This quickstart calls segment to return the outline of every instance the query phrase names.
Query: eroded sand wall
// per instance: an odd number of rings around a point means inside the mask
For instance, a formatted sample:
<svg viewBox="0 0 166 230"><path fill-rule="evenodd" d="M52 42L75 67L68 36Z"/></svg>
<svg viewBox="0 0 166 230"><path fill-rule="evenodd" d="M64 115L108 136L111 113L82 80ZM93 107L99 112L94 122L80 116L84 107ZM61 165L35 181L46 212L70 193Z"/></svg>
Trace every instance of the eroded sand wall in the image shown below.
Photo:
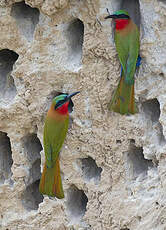
<svg viewBox="0 0 166 230"><path fill-rule="evenodd" d="M28 0L24 2L9 0L0 0L0 7L0 225L2 230L26 230L30 229L41 230L89 229L94 230L166 230L166 139L166 39L166 1L148 0L133 1L101 0ZM133 18L140 27L141 35L141 45L140 52L142 59L142 64L136 78L135 96L139 109L139 113L133 116L124 116L108 111L107 107L120 75L120 67L112 35L111 21L103 19L107 15L106 7L111 13L123 6L132 14ZM62 150L60 160L65 196L63 200L44 198L38 193L38 186L44 160L44 154L42 145L44 118L49 107L52 99L59 92L73 92L78 90L82 92L73 99L75 108L71 116L70 128Z"/></svg>

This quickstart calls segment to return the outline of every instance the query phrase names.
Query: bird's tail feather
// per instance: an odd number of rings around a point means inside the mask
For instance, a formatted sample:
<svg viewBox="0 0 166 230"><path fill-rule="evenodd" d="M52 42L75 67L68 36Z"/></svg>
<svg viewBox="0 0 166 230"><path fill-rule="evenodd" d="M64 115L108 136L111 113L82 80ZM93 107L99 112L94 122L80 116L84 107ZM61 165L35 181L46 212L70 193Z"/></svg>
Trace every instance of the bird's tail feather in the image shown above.
<svg viewBox="0 0 166 230"><path fill-rule="evenodd" d="M62 184L60 172L59 157L58 157L56 161L54 166L52 168L48 168L45 163L42 175L40 182L39 189L40 193L59 198L60 199L64 198L64 194Z"/></svg>
<svg viewBox="0 0 166 230"><path fill-rule="evenodd" d="M125 81L125 77L124 79L123 73L120 79L119 83L111 101L109 105L109 109L115 111L113 112L117 112L121 114L133 114L137 113L137 108L135 104L134 91L134 84L127 84Z"/></svg>

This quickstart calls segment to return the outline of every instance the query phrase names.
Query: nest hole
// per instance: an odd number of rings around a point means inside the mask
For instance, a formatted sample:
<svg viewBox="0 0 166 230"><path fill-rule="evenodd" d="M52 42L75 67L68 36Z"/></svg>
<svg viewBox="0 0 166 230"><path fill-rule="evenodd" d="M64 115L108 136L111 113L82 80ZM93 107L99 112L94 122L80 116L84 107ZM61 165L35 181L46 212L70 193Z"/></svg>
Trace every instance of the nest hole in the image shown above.
<svg viewBox="0 0 166 230"><path fill-rule="evenodd" d="M43 197L40 193L39 190L39 186L40 180L36 180L36 181L26 187L26 189L23 193L21 199L22 199L22 203L26 210L30 211L33 210L37 210L39 206L39 204L43 201Z"/></svg>
<svg viewBox="0 0 166 230"><path fill-rule="evenodd" d="M159 101L155 98L154 99L148 100L142 103L142 105L143 113L144 113L147 120L151 120L152 121L152 125L154 125L156 124L155 130L158 137L158 140L159 144L164 145L165 145L166 141L166 140L163 133L163 128L160 122L159 121L161 111L160 110L160 105Z"/></svg>
<svg viewBox="0 0 166 230"><path fill-rule="evenodd" d="M147 175L148 170L153 167L154 167L153 162L144 158L143 149L142 147L137 147L133 144L130 148L129 151L124 154L125 158L125 165L128 177L128 178L136 180L137 178L141 176L141 178L145 178Z"/></svg>
<svg viewBox="0 0 166 230"><path fill-rule="evenodd" d="M4 50L0 50L0 83L1 81L0 88L0 97L2 101L5 101L5 103L10 103L15 97L17 92L16 89L14 82L14 80L11 74L12 70L13 70L13 66L17 59L18 59L19 55L15 52L11 50L7 49L2 49Z"/></svg>
<svg viewBox="0 0 166 230"><path fill-rule="evenodd" d="M30 169L29 170L29 176L26 182L27 185L31 184L35 181L39 180L41 177L41 166L40 168L41 163L41 159L37 159L32 165Z"/></svg>
<svg viewBox="0 0 166 230"><path fill-rule="evenodd" d="M30 134L23 138L23 144L25 151L25 153L30 163L32 164L38 159L40 159L40 151L42 150L42 146L39 139L36 134L32 133L34 134Z"/></svg>
<svg viewBox="0 0 166 230"><path fill-rule="evenodd" d="M76 186L73 185L68 189L67 194L67 210L69 214L70 218L70 220L73 224L81 222L82 219L85 214L87 204L88 200L88 199L83 190L79 190Z"/></svg>
<svg viewBox="0 0 166 230"><path fill-rule="evenodd" d="M85 180L85 181L89 182L91 180L95 180L93 181L97 184L100 182L102 169L101 167L98 167L95 161L95 160L90 157L82 159L81 158L82 169L83 177Z"/></svg>
<svg viewBox="0 0 166 230"><path fill-rule="evenodd" d="M24 37L29 41L29 42L33 40L33 36L35 29L35 28L39 21L39 11L37 8L33 8L26 4L25 3L24 1L16 3L15 2L12 6L11 11L11 16L15 19L19 29Z"/></svg>
<svg viewBox="0 0 166 230"><path fill-rule="evenodd" d="M151 119L152 122L157 122L159 120L160 114L160 105L157 99L155 97L154 99L148 100L142 103L143 112L145 113L146 117Z"/></svg>
<svg viewBox="0 0 166 230"><path fill-rule="evenodd" d="M122 0L120 8L121 9L128 11L129 14L132 19L138 27L139 29L141 21L140 6L139 0Z"/></svg>
<svg viewBox="0 0 166 230"><path fill-rule="evenodd" d="M10 179L12 174L11 169L13 163L12 156L11 146L9 136L8 138L7 133L1 132L0 133L0 182L1 184L5 182L5 180L9 180Z"/></svg>
<svg viewBox="0 0 166 230"><path fill-rule="evenodd" d="M69 25L67 29L67 35L69 50L69 54L68 59L69 63L75 67L77 67L81 66L82 54L83 45L84 31L84 25L82 21L78 19L74 19Z"/></svg>

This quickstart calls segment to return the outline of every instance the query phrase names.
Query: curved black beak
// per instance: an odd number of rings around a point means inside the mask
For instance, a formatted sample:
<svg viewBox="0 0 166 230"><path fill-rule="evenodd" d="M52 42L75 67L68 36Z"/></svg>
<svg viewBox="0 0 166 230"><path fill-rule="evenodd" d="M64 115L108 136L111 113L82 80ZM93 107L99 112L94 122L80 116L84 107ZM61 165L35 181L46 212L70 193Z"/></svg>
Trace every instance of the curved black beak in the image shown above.
<svg viewBox="0 0 166 230"><path fill-rule="evenodd" d="M106 19L111 18L116 19L117 17L117 15L116 15L112 14L114 15L109 15L106 17L104 18Z"/></svg>
<svg viewBox="0 0 166 230"><path fill-rule="evenodd" d="M80 93L80 91L76 91L78 92L75 92L71 94L70 93L67 97L67 100L70 100L71 98L72 97L79 93Z"/></svg>

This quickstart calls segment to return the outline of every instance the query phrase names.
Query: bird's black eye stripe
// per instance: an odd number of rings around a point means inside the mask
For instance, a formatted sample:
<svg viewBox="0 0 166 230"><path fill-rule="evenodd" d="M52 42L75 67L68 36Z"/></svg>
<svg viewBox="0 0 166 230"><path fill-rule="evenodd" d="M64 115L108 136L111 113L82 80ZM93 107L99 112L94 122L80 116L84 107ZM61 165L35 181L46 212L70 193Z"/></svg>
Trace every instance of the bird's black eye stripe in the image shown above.
<svg viewBox="0 0 166 230"><path fill-rule="evenodd" d="M124 14L117 15L118 18L125 18L129 19L130 17L129 16Z"/></svg>
<svg viewBox="0 0 166 230"><path fill-rule="evenodd" d="M55 110L60 106L66 102L66 100L61 100L57 102L54 108L55 108Z"/></svg>
<svg viewBox="0 0 166 230"><path fill-rule="evenodd" d="M55 108L54 106L55 110L62 104L60 103L62 102L58 101L55 106Z"/></svg>

